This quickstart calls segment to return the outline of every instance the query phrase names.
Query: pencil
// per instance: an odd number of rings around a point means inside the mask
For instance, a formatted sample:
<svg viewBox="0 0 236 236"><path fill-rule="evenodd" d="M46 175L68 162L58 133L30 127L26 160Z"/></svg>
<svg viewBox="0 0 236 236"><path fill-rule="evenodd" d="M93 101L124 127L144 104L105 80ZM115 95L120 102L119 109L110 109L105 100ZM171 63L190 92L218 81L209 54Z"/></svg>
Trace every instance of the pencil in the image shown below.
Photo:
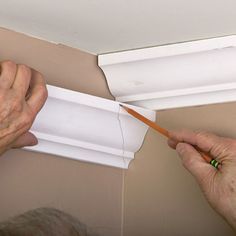
<svg viewBox="0 0 236 236"><path fill-rule="evenodd" d="M160 133L168 138L170 138L169 136L169 132L165 129L161 127L152 121L148 119L139 113L132 109L125 106L121 104L119 105L123 108L130 114L139 120L151 127Z"/></svg>
<svg viewBox="0 0 236 236"><path fill-rule="evenodd" d="M132 109L128 107L121 104L120 105L121 107L126 110L129 114L146 124L150 127L157 131L161 134L168 138L170 138L169 131L156 124L156 123L148 119L139 113ZM200 154L205 161L209 163L217 169L219 169L218 168L220 164L214 159L210 157L205 153L201 151L198 147L194 146L194 147Z"/></svg>

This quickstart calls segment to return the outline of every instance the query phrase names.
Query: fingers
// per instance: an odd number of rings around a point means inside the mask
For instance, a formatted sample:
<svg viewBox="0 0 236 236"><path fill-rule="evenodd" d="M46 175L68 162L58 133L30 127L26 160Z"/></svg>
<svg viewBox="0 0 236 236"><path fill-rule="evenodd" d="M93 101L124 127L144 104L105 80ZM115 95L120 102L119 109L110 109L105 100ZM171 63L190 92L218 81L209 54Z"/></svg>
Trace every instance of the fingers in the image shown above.
<svg viewBox="0 0 236 236"><path fill-rule="evenodd" d="M206 152L210 152L212 148L220 142L220 137L215 135L211 133L205 132L196 132L188 130L184 130L180 131L175 131L169 132L170 138L168 142L168 143L170 147L175 149L178 143L182 142L187 143L192 145L197 146L203 151Z"/></svg>
<svg viewBox="0 0 236 236"><path fill-rule="evenodd" d="M168 144L172 149L176 149L176 147L178 143L179 142L173 139L169 138L168 140Z"/></svg>
<svg viewBox="0 0 236 236"><path fill-rule="evenodd" d="M17 65L13 62L9 61L5 61L0 64L0 88L5 89L10 89L12 86L14 82L17 70Z"/></svg>
<svg viewBox="0 0 236 236"><path fill-rule="evenodd" d="M0 72L0 88L4 89L8 89L13 88L21 97L25 97L26 94L28 90L31 78L31 70L28 66L24 65L17 65L13 62L9 61L5 61L1 63Z"/></svg>
<svg viewBox="0 0 236 236"><path fill-rule="evenodd" d="M193 146L186 143L178 143L176 147L176 151L177 151L180 157L185 168L196 178L200 185L204 180L204 179L208 178L216 173L217 170L206 162L205 161L198 152L198 151L195 150Z"/></svg>
<svg viewBox="0 0 236 236"><path fill-rule="evenodd" d="M24 98L26 95L27 91L28 91L31 78L31 74L32 74L31 70L32 69L25 65L18 65L17 68L16 76L12 87L20 96L20 97Z"/></svg>
<svg viewBox="0 0 236 236"><path fill-rule="evenodd" d="M37 144L38 142L38 141L34 134L30 133L31 132L27 132L23 134L20 137L15 140L12 146L12 148L21 148L25 146L33 146Z"/></svg>
<svg viewBox="0 0 236 236"><path fill-rule="evenodd" d="M32 133L28 132L37 114L44 104L47 97L47 91L44 79L42 75L29 67L24 65L16 65L15 63L7 61L0 63L0 89L2 90L0 94L1 104L1 108L0 115L5 118L1 120L0 129L0 154L12 147L17 148L25 146L31 146L37 144L37 138Z"/></svg>
<svg viewBox="0 0 236 236"><path fill-rule="evenodd" d="M39 72L32 70L32 78L30 84L30 93L29 93L27 102L32 111L36 114L38 113L44 104L47 98L47 90L44 78L43 77Z"/></svg>

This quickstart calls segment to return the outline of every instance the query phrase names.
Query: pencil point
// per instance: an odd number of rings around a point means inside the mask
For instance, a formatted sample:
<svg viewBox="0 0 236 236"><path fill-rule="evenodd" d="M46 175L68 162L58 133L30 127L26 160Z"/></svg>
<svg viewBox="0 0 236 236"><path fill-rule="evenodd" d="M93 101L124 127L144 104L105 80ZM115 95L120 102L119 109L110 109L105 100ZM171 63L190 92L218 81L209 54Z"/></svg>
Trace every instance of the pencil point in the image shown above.
<svg viewBox="0 0 236 236"><path fill-rule="evenodd" d="M118 104L122 107L125 107L121 104Z"/></svg>

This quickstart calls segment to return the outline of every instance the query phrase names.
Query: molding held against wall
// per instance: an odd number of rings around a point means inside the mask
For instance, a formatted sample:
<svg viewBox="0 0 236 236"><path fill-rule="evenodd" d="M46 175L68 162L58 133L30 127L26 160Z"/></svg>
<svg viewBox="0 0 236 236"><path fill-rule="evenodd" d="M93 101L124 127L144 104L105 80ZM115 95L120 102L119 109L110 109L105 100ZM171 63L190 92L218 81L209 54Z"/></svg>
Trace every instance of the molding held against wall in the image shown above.
<svg viewBox="0 0 236 236"><path fill-rule="evenodd" d="M236 35L196 41L176 44L156 47L133 50L115 53L105 54L99 56L99 65L104 72L111 92L115 97L117 101L139 106L154 110L211 104L236 101L236 68L235 64L236 58Z"/></svg>
<svg viewBox="0 0 236 236"><path fill-rule="evenodd" d="M122 168L128 168L130 161L134 158L134 154L141 146L148 127L139 121L132 117L120 107L118 102L77 92L48 85L48 90L49 96L45 105L38 115L31 130L37 137L39 141L38 145L31 147L26 147L25 149L33 151L51 154L78 160L100 164ZM151 120L155 121L155 112L137 107L132 107L136 110Z"/></svg>

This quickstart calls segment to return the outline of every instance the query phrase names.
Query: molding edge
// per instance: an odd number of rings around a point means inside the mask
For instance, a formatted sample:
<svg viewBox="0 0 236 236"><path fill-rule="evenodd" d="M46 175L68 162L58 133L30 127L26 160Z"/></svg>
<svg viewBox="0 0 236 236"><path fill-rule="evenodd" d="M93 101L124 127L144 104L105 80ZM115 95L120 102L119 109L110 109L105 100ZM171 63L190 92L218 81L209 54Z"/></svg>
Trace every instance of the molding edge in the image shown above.
<svg viewBox="0 0 236 236"><path fill-rule="evenodd" d="M31 147L25 147L24 149L32 151L56 155L82 161L122 168L127 168L131 160L134 159L134 154L141 146L148 127L132 117L120 108L119 103L114 101L64 89L48 85L47 87L49 96L45 105L38 115L31 129L31 130L37 137L39 141L38 145ZM137 107L132 107L151 120L155 121L155 112Z"/></svg>

